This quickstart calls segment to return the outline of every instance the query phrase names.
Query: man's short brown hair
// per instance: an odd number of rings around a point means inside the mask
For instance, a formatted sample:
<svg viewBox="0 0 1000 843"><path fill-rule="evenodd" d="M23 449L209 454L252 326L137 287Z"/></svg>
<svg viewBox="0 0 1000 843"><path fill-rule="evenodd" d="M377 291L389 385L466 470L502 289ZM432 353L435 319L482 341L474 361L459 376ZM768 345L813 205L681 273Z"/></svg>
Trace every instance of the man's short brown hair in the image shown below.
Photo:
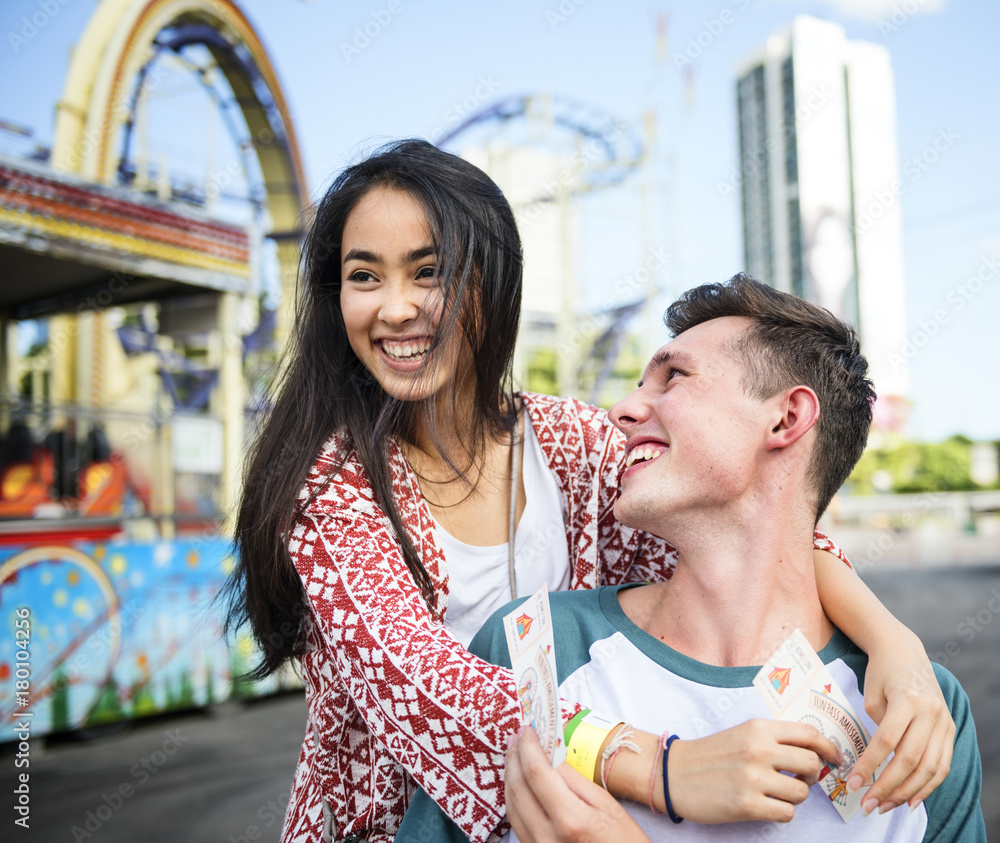
<svg viewBox="0 0 1000 843"><path fill-rule="evenodd" d="M743 366L742 384L746 394L762 401L796 385L807 385L817 394L820 405L816 442L809 475L817 494L816 511L817 521L864 451L871 423L875 394L855 330L829 311L790 294L783 293L740 272L724 284L706 284L688 291L668 308L664 320L673 337L697 325L718 318L733 316L750 318L754 324L732 341L729 351Z"/></svg>

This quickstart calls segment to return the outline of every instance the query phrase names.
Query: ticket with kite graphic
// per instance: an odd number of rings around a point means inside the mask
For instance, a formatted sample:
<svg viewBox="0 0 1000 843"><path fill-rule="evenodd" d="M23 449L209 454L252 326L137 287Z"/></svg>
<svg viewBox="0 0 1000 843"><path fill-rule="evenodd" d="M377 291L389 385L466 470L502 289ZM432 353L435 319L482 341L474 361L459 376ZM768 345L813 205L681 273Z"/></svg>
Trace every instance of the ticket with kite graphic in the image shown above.
<svg viewBox="0 0 1000 843"><path fill-rule="evenodd" d="M819 784L846 823L856 814L866 793L885 767L887 759L877 768L873 777L854 793L848 793L846 783L853 766L869 744L870 734L857 716L841 689L837 686L828 670L800 630L796 629L767 661L754 679L754 684L777 719L796 721L812 725L840 749L844 761L837 769L827 765L821 769Z"/></svg>
<svg viewBox="0 0 1000 843"><path fill-rule="evenodd" d="M504 628L519 700L521 722L533 726L541 744L551 758L554 767L565 760L565 748L560 714L551 613L546 586L545 585L512 612L504 617Z"/></svg>

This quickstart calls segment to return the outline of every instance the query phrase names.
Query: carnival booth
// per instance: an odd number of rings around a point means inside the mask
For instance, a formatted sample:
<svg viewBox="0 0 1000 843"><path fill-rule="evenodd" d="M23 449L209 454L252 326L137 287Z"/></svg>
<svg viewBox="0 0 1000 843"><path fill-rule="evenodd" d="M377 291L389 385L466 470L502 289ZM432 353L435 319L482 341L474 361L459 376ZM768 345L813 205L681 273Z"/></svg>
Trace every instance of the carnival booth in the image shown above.
<svg viewBox="0 0 1000 843"><path fill-rule="evenodd" d="M224 608L218 595L235 562L228 521L238 496L242 456L256 416L267 404L267 379L246 376L273 363L282 332L283 312L260 305L259 254L268 241L284 284L295 277L304 181L289 116L272 67L255 33L235 4L221 0L101 0L76 47L58 108L53 147L26 158L0 157L0 613L8 633L0 640L0 741L13 739L16 719L32 714L32 736L84 728L229 698L268 693L295 677L251 684L240 679L255 658L246 632L228 640L222 634ZM213 217L209 192L182 188L142 170L133 136L144 92L165 53L186 62L230 92L228 122L251 162L260 201L246 225Z"/></svg>

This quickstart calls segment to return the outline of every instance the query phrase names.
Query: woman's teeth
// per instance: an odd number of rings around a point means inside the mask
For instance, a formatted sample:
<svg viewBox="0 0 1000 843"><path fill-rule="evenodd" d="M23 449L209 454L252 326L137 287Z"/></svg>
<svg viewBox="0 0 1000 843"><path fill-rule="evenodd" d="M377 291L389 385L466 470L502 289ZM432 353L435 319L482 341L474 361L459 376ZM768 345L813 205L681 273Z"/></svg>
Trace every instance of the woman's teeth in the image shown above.
<svg viewBox="0 0 1000 843"><path fill-rule="evenodd" d="M383 340L382 347L385 352L391 359L398 360L411 360L420 358L424 356L432 344L428 341L422 341L411 343L390 343Z"/></svg>
<svg viewBox="0 0 1000 843"><path fill-rule="evenodd" d="M662 450L658 447L634 448L628 455L626 461L626 467L630 467L637 462L642 461L648 461L657 458L665 451L667 446L665 446Z"/></svg>

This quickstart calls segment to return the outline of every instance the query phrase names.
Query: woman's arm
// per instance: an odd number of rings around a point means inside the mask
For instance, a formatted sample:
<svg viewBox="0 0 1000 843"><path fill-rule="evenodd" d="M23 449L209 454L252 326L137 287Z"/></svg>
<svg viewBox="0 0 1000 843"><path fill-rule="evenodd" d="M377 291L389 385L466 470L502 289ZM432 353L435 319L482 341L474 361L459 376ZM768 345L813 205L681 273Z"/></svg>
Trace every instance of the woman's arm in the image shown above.
<svg viewBox="0 0 1000 843"><path fill-rule="evenodd" d="M348 509L301 515L288 544L331 660L330 669L337 674L371 732L472 840L484 841L504 817L502 776L507 739L520 727L512 673L473 656L431 615L410 575L398 545L380 512L371 515ZM563 716L569 718L579 709L566 705Z"/></svg>
<svg viewBox="0 0 1000 843"><path fill-rule="evenodd" d="M324 813L322 805L323 793L321 781L316 771L318 764L310 713L307 720L306 730L284 816L280 838L281 841L321 839L325 831Z"/></svg>
<svg viewBox="0 0 1000 843"><path fill-rule="evenodd" d="M847 785L852 791L868 780L879 764L893 751L895 755L865 799L863 810L866 814L876 807L889 809L907 802L913 807L929 795L948 775L952 755L955 726L920 639L888 611L858 576L831 553L816 550L814 554L817 585L824 610L832 622L869 655L865 686L865 709L879 726L868 749L857 763Z"/></svg>

